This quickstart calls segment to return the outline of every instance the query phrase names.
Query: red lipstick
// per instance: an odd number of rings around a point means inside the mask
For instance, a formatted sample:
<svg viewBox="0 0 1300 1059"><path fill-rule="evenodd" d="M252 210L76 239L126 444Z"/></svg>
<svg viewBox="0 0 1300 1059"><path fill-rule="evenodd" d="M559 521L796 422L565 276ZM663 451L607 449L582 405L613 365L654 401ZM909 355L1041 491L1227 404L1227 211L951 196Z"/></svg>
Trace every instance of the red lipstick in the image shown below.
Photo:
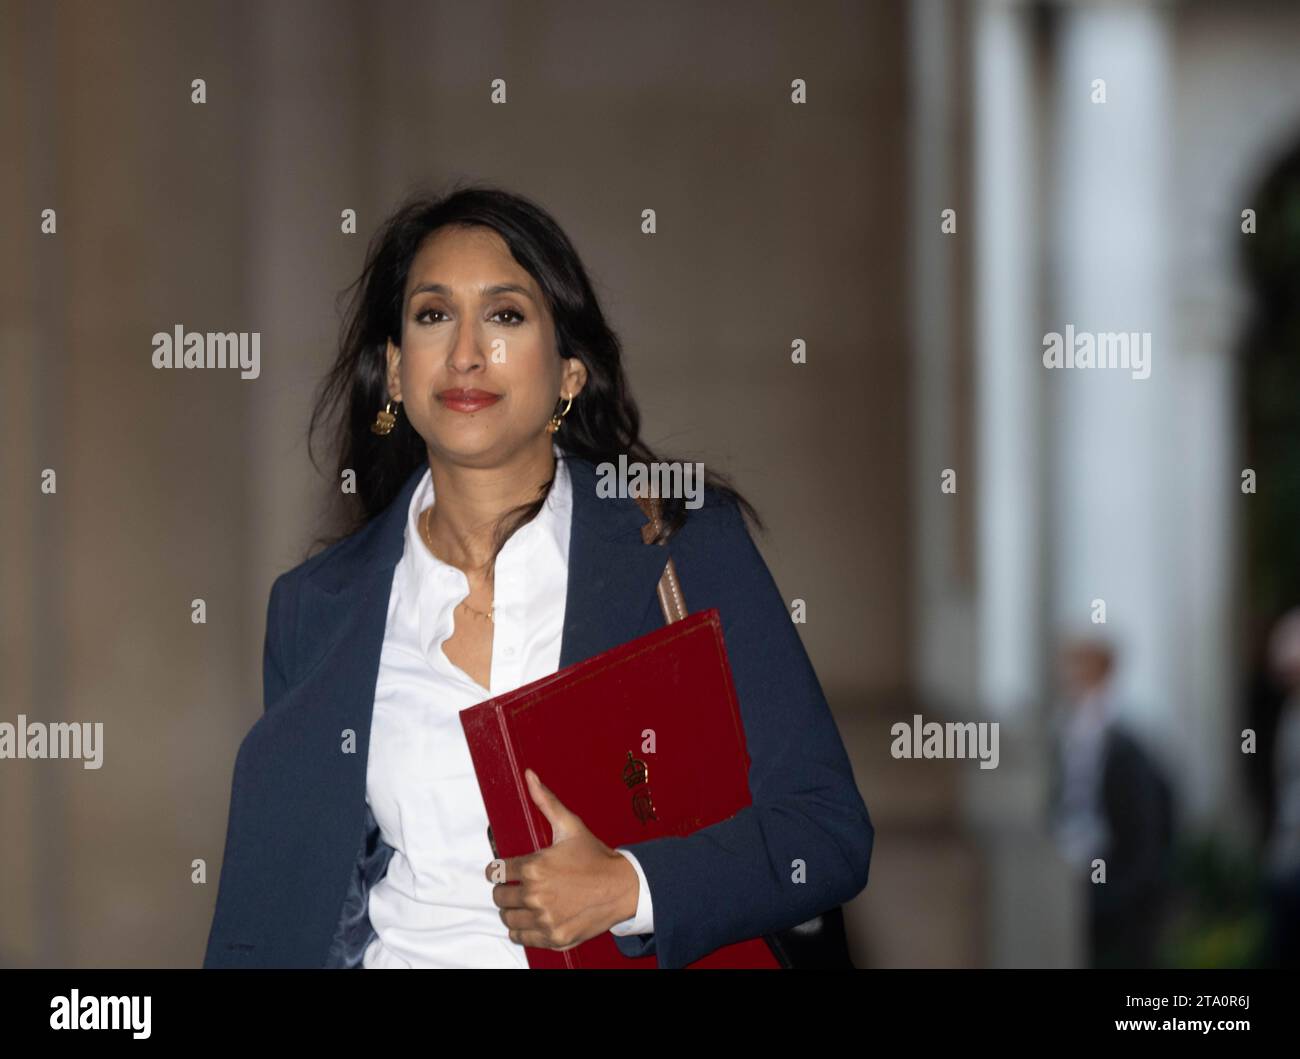
<svg viewBox="0 0 1300 1059"><path fill-rule="evenodd" d="M479 411L497 402L501 395L477 389L448 389L437 394L437 399L446 407L451 410L468 413Z"/></svg>

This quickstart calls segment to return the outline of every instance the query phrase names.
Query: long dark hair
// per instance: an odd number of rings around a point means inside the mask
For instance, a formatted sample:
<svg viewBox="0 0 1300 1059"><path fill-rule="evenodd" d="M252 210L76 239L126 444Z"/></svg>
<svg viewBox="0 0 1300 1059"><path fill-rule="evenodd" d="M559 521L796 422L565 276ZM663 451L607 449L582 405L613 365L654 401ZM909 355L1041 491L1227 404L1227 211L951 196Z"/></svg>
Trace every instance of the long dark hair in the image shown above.
<svg viewBox="0 0 1300 1059"><path fill-rule="evenodd" d="M392 503L411 474L428 460L425 444L398 406L396 424L387 436L376 436L369 428L389 398L386 379L386 343L401 344L403 297L410 266L425 238L445 225L482 226L498 232L519 264L530 273L542 289L554 321L559 357L580 359L587 369L587 381L553 438L564 454L617 465L621 453L629 463L673 462L655 454L640 438L640 414L625 381L620 341L606 321L579 256L556 221L539 205L520 195L481 182L454 187L446 195L422 190L411 195L381 226L371 240L361 274L340 296L351 294L341 328L338 357L320 386L308 433L309 454L319 424L330 421L337 460L336 483L347 470L355 472L356 493L342 493L346 530L336 538L321 537L316 544L327 544L358 531ZM548 481L534 501L506 512L494 536L493 560L511 534L539 513L551 488ZM703 482L737 504L757 529L764 527L755 510L725 476L706 468ZM682 497L661 498L662 540L666 540L683 525L688 510Z"/></svg>

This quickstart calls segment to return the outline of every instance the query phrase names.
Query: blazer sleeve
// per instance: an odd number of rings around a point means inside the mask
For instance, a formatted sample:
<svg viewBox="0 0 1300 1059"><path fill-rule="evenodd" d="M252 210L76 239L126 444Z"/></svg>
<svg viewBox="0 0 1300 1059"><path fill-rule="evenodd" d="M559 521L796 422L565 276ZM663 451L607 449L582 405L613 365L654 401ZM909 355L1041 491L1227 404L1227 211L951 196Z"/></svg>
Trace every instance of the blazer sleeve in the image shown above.
<svg viewBox="0 0 1300 1059"><path fill-rule="evenodd" d="M749 776L752 804L730 818L685 836L668 836L626 845L644 871L654 903L654 934L615 936L620 951L629 956L655 954L660 967L683 967L723 945L792 927L852 898L866 886L875 832L823 691L777 586L749 534L739 509L730 502L720 505L715 521L675 556L685 598L692 612L718 606L751 761Z"/></svg>

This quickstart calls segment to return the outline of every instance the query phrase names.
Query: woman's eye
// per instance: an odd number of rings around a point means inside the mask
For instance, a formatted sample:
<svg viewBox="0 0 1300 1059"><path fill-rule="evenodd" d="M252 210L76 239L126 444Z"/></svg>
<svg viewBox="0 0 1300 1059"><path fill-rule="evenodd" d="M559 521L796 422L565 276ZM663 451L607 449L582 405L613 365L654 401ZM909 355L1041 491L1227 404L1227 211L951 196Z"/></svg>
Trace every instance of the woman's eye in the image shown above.
<svg viewBox="0 0 1300 1059"><path fill-rule="evenodd" d="M509 326L517 326L524 321L523 314L513 309L503 309L494 314L494 318L500 316L506 315L515 317L514 321L503 321Z"/></svg>
<svg viewBox="0 0 1300 1059"><path fill-rule="evenodd" d="M441 314L441 310L431 308L427 308L417 313L414 318L418 322L424 323L429 322L423 319L433 313L437 313Z"/></svg>

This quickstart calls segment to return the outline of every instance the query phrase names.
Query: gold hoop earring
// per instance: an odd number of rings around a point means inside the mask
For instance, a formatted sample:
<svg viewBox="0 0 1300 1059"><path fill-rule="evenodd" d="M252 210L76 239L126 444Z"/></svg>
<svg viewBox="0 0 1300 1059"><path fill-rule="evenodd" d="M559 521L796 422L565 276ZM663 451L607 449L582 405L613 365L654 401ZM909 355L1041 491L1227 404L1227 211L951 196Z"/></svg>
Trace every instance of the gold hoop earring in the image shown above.
<svg viewBox="0 0 1300 1059"><path fill-rule="evenodd" d="M547 425L547 429L548 433L553 435L561 427L563 418L568 412L572 405L572 397L566 394L565 397L567 403L563 411L556 413L550 419Z"/></svg>
<svg viewBox="0 0 1300 1059"><path fill-rule="evenodd" d="M396 422L396 416L392 410L392 400L386 403L385 409L379 411L374 422L370 428L371 432L380 436L387 436L392 430Z"/></svg>

